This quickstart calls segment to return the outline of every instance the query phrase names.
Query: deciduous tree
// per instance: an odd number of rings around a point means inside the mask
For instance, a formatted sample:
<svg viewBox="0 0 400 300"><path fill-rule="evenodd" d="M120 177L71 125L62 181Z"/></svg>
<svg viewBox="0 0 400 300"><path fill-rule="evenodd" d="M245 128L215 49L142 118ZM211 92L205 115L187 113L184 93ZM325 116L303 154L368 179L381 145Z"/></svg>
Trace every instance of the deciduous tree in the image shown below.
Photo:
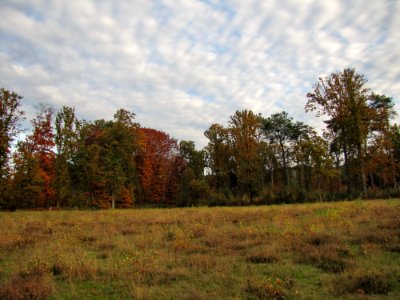
<svg viewBox="0 0 400 300"><path fill-rule="evenodd" d="M365 87L366 81L363 75L356 73L354 69L346 69L342 72L336 72L325 78L319 78L318 82L314 85L313 90L307 94L308 100L306 106L306 111L316 111L318 116L326 116L329 118L324 121L327 125L327 129L337 137L336 142L340 144L344 156L346 183L350 193L352 188L353 182L351 181L350 174L359 174L357 182L361 182L362 190L365 195L367 191L365 164L365 142L367 138L369 130L371 110L367 103L370 93L369 89Z"/></svg>
<svg viewBox="0 0 400 300"><path fill-rule="evenodd" d="M23 118L24 112L20 109L22 97L15 93L16 92L9 91L3 88L0 88L0 180L6 176L7 170L7 164L10 152L11 144L18 132L18 127L19 123Z"/></svg>

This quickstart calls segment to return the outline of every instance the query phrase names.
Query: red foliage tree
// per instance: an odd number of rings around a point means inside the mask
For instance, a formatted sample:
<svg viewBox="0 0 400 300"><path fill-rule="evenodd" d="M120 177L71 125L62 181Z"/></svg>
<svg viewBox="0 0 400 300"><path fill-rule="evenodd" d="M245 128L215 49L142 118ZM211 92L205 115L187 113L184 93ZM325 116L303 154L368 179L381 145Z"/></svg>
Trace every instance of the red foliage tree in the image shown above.
<svg viewBox="0 0 400 300"><path fill-rule="evenodd" d="M160 204L161 203L170 203L175 196L176 190L174 187L171 191L171 186L177 186L176 181L177 177L174 171L176 168L176 157L179 156L177 141L164 132L153 129L145 128L139 128L139 143L141 150L137 158L137 164L139 172L139 177L141 189L141 195L142 201Z"/></svg>
<svg viewBox="0 0 400 300"><path fill-rule="evenodd" d="M39 162L39 170L38 172L43 184L39 198L36 205L40 207L53 206L55 203L56 192L54 188L55 172L55 156L54 149L55 145L52 121L54 115L53 108L43 105L39 107L39 109L36 118L32 120L33 130L32 135L28 136L27 140L30 150L33 155Z"/></svg>

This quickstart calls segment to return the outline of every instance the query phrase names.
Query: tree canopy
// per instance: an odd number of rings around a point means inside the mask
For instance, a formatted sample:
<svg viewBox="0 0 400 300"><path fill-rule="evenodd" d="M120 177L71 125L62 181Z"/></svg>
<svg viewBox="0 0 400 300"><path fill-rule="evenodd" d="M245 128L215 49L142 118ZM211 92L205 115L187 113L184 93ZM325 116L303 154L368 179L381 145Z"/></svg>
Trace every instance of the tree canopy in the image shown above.
<svg viewBox="0 0 400 300"><path fill-rule="evenodd" d="M134 113L122 108L116 111L113 120L100 119L92 121L78 120L73 107L64 106L58 111L47 105L39 105L36 115L31 121L32 131L28 132L11 147L16 138L24 113L21 109L21 96L4 88L0 90L0 209L24 209L57 207L102 208L128 208L136 205L175 206L208 205L234 205L333 200L361 197L375 197L400 195L398 187L400 160L400 126L391 122L395 114L393 98L369 90L365 77L352 69L345 69L318 80L307 96L305 110L322 118L326 125L321 136L312 126L296 120L284 111L265 116L246 109L234 112L227 120L227 126L212 124L204 133L209 143L202 149L197 149L194 141L186 140L178 141L165 132L151 128L147 128L136 122Z"/></svg>

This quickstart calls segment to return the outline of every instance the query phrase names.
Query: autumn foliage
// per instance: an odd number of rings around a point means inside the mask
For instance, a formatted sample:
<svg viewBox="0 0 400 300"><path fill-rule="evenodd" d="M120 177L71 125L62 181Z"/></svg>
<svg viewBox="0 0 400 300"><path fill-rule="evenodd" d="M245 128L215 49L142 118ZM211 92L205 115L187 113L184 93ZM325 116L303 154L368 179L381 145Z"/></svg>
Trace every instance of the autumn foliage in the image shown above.
<svg viewBox="0 0 400 300"><path fill-rule="evenodd" d="M193 141L178 141L165 132L155 129L143 127L135 121L135 114L124 109L119 109L112 120L99 119L92 122L77 119L74 108L62 107L56 114L50 106L40 105L32 122L32 132L27 134L12 147L23 113L20 109L21 96L4 89L0 91L0 208L12 209L23 208L77 207L86 208L127 208L138 205L175 206L210 205L235 205L332 200L375 197L387 197L399 195L400 163L400 128L391 122L395 113L392 98L372 92L366 85L367 80L353 69L346 69L324 78L320 78L307 95L306 110L322 118L326 126L321 135L309 125L295 120L286 112L275 113L266 117L248 110L236 111L227 121L227 127L214 123L203 133L209 142L204 149L197 149Z"/></svg>

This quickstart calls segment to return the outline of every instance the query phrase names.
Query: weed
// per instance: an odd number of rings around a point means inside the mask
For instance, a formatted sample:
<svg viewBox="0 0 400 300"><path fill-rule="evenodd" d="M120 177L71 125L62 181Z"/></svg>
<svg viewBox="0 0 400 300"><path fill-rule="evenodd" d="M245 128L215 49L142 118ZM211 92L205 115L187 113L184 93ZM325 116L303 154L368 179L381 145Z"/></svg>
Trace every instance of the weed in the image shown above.
<svg viewBox="0 0 400 300"><path fill-rule="evenodd" d="M245 291L259 299L284 299L286 295L285 291L281 286L281 280L279 279L272 283L271 280L265 281L253 279L247 280Z"/></svg>

